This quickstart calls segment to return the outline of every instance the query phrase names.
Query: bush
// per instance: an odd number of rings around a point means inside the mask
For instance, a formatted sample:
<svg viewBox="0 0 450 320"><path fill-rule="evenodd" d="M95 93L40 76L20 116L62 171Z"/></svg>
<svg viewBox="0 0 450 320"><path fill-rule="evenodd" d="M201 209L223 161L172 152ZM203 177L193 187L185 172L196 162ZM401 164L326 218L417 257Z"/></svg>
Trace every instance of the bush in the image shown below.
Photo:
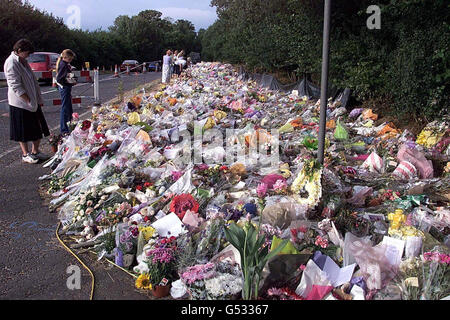
<svg viewBox="0 0 450 320"><path fill-rule="evenodd" d="M368 0L332 1L332 15L330 41L330 84L335 87L352 89L354 95L360 102L384 100L392 105L387 111L399 116L404 115L432 120L448 112L450 74L449 59L450 26L445 22L450 21L449 5L447 0L378 0L381 11L381 30L369 30L365 24L369 16L365 11L373 2ZM300 78L306 72L318 76L321 72L322 49L323 1L291 0L267 1L212 0L211 4L217 7L218 21L202 33L203 59L244 65L247 69L273 73L295 71Z"/></svg>

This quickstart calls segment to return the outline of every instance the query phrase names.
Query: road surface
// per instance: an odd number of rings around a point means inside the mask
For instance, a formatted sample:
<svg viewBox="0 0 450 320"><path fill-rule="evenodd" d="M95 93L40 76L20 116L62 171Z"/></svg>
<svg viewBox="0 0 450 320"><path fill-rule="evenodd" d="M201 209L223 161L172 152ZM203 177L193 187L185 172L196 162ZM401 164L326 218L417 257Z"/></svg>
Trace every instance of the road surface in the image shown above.
<svg viewBox="0 0 450 320"><path fill-rule="evenodd" d="M21 163L21 152L18 147L18 143L9 140L9 110L0 110L0 262L0 299L32 299L85 300L89 299L91 287L91 278L89 274L73 256L63 248L57 240L55 234L58 221L56 213L50 213L39 194L39 177L51 171L39 165L25 164ZM89 257L82 255L84 261L95 275L95 284L94 299L107 300L121 299L146 300L150 298L134 289L134 279L123 271L105 262L96 262L95 256ZM151 73L123 76L119 79L100 82L100 96L103 103L117 96L117 85L122 79L124 91L131 90L137 86L160 78L161 73ZM46 119L52 132L59 133L59 115L60 107L43 107ZM66 271L73 264L81 269L81 288L72 290L67 287L67 279L72 275ZM93 95L93 88L86 90L91 85L81 85L74 88L73 97L85 91L83 95ZM86 103L80 107L74 107L74 111L86 118L90 116L90 106ZM45 99L59 98L57 91L44 94ZM43 142L43 152L51 154L50 148L44 137ZM0 101L6 98L6 89L0 89ZM52 87L42 86L42 92L53 91ZM102 76L100 80L105 80L107 76Z"/></svg>

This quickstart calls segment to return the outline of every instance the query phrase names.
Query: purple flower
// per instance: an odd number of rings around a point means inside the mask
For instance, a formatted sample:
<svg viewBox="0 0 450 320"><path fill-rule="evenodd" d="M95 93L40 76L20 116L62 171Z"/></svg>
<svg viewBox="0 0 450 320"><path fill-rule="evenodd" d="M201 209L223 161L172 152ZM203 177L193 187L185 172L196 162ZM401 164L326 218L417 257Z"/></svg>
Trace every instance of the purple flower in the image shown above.
<svg viewBox="0 0 450 320"><path fill-rule="evenodd" d="M214 263L209 263L201 265L197 265L187 268L185 272L181 274L181 278L185 283L189 285L197 281L202 280L208 279L214 277L215 273L214 269L215 267Z"/></svg>
<svg viewBox="0 0 450 320"><path fill-rule="evenodd" d="M181 171L172 171L171 176L172 174L172 178L175 182L176 181L181 177L183 176L183 172Z"/></svg>
<svg viewBox="0 0 450 320"><path fill-rule="evenodd" d="M156 264L157 263L169 263L174 260L173 249L169 248L157 248L150 250L147 254L151 259L152 263Z"/></svg>

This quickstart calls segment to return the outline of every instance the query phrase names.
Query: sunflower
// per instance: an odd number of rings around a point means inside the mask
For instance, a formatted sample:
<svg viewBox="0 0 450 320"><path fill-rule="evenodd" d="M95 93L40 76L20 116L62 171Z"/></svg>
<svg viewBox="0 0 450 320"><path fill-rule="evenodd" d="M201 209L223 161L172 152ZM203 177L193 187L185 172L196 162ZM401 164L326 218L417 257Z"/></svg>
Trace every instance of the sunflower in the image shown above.
<svg viewBox="0 0 450 320"><path fill-rule="evenodd" d="M148 274L141 274L137 279L135 283L136 288L140 289L144 289L151 290L152 288L151 281L150 283L150 278Z"/></svg>

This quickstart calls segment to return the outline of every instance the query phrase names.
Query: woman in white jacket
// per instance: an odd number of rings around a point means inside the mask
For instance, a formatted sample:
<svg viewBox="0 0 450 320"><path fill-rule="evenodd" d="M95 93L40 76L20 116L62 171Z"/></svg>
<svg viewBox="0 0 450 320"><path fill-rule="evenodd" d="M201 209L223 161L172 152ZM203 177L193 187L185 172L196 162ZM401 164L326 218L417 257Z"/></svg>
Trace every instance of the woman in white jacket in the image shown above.
<svg viewBox="0 0 450 320"><path fill-rule="evenodd" d="M171 73L170 71L172 59L171 61L171 54L172 54L170 50L169 49L164 57L163 55L163 59L162 78L162 83L169 83L170 81Z"/></svg>
<svg viewBox="0 0 450 320"><path fill-rule="evenodd" d="M6 60L4 66L4 70L8 86L8 102L10 106L10 140L19 142L22 152L22 158L23 162L32 163L36 163L41 159L47 159L48 157L39 151L40 140L45 136L49 136L49 130L41 108L43 104L39 85L31 68L26 59L34 50L32 43L26 39L20 39L14 46L10 56ZM32 141L32 150L29 152L28 142Z"/></svg>

